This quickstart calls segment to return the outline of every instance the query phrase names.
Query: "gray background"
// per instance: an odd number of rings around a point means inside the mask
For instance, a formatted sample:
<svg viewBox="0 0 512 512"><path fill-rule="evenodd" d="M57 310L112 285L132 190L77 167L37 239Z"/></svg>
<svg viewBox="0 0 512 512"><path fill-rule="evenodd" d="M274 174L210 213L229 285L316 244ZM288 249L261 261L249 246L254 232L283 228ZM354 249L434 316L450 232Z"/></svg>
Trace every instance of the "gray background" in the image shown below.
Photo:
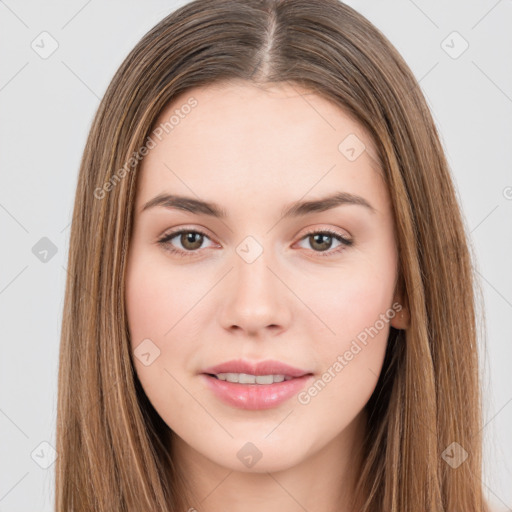
<svg viewBox="0 0 512 512"><path fill-rule="evenodd" d="M0 328L1 332L0 389L0 512L52 511L54 472L51 444L54 447L59 337L65 284L70 221L79 163L92 118L106 87L127 53L150 28L183 2L156 0L107 1L93 0L27 1L0 0L0 217L2 242L0 254ZM512 340L512 273L509 266L512 259L512 115L512 1L354 0L347 2L375 23L400 51L419 80L441 134L453 173L477 258L487 320L487 346L482 348L485 424L485 460L484 488L497 510L512 509L511 469L512 449L512 388L511 384ZM45 59L39 53L50 50L53 37L59 48ZM52 36L39 36L45 30Z"/></svg>

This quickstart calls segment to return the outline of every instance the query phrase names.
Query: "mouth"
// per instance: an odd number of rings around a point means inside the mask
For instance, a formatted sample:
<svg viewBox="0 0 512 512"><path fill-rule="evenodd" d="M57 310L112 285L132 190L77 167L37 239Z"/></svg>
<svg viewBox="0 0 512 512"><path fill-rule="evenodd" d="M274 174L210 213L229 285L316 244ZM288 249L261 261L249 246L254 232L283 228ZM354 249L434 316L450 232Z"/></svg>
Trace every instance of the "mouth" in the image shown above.
<svg viewBox="0 0 512 512"><path fill-rule="evenodd" d="M285 381L291 380L298 377L279 374L257 375L242 373L220 373L216 374L206 374L213 378L224 381L230 382L232 383L247 384L268 385Z"/></svg>
<svg viewBox="0 0 512 512"><path fill-rule="evenodd" d="M270 376L278 382L304 376L313 372L295 367L279 361L271 360L267 360L259 362L253 362L240 359L225 362L209 368L204 369L202 373L214 376L221 380L225 380L247 384L256 383L265 384L270 383Z"/></svg>
<svg viewBox="0 0 512 512"><path fill-rule="evenodd" d="M256 410L267 409L278 406L297 394L310 380L313 376L312 372L305 371L276 361L266 361L259 363L250 363L240 360L228 362L208 369L201 374L207 387L211 390L216 398L231 406L243 409Z"/></svg>

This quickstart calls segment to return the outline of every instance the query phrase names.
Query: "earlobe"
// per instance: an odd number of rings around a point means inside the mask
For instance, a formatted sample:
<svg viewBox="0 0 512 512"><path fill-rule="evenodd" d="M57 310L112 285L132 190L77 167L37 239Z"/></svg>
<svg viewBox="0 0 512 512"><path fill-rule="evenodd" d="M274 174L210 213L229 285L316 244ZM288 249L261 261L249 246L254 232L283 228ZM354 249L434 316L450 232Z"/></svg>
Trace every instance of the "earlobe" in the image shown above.
<svg viewBox="0 0 512 512"><path fill-rule="evenodd" d="M402 307L401 311L397 312L390 322L391 326L397 329L402 330L406 330L410 325L410 315L408 309L404 307Z"/></svg>
<svg viewBox="0 0 512 512"><path fill-rule="evenodd" d="M393 304L393 308L395 311L395 316L391 319L390 323L392 327L401 330L405 330L410 327L410 315L409 308L405 305L403 289L403 285L400 285L395 291L394 301Z"/></svg>

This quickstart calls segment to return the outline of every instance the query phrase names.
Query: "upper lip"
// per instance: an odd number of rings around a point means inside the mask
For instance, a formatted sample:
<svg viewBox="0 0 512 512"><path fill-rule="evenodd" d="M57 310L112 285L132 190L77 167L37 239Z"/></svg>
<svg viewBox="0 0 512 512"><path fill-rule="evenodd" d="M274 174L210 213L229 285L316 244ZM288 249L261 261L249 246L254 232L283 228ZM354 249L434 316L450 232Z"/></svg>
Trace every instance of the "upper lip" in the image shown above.
<svg viewBox="0 0 512 512"><path fill-rule="evenodd" d="M275 360L267 360L259 362L252 362L238 359L229 361L204 369L203 373L209 374L230 373L243 373L257 376L268 375L282 375L297 378L309 374L310 372L297 368Z"/></svg>

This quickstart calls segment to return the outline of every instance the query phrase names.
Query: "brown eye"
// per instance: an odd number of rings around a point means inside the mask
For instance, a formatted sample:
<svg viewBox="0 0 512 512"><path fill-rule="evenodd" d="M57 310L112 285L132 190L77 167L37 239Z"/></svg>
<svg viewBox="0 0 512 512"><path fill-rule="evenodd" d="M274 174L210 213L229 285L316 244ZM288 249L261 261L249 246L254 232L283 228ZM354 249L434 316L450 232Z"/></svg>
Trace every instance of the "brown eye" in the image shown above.
<svg viewBox="0 0 512 512"><path fill-rule="evenodd" d="M180 236L180 241L185 250L196 250L200 248L203 242L203 235L200 233L191 231L189 232L182 232Z"/></svg>
<svg viewBox="0 0 512 512"><path fill-rule="evenodd" d="M328 230L319 230L315 231L312 231L306 234L300 241L306 241L311 248L313 253L317 253L317 255L326 257L333 256L341 252L347 248L353 245L354 241L355 240L349 239L334 231ZM331 250L334 241L338 244Z"/></svg>
<svg viewBox="0 0 512 512"><path fill-rule="evenodd" d="M309 234L310 246L319 251L325 251L329 249L332 245L333 237L330 235L322 233L310 235Z"/></svg>
<svg viewBox="0 0 512 512"><path fill-rule="evenodd" d="M164 247L164 249L174 254L182 256L191 256L201 252L200 250L205 239L209 240L209 238L206 234L196 230L183 230L172 232L165 235L157 242Z"/></svg>

